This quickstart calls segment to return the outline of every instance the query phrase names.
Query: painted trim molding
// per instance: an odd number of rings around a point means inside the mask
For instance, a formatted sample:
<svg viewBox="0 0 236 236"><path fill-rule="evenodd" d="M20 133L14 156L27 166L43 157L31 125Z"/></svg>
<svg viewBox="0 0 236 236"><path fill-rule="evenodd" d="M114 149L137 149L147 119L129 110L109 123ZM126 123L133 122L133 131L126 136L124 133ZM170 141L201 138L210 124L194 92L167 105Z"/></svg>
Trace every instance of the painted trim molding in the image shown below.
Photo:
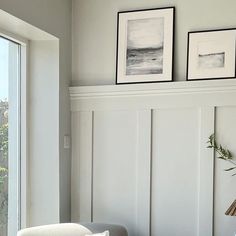
<svg viewBox="0 0 236 236"><path fill-rule="evenodd" d="M111 97L134 96L140 95L145 96L160 95L176 94L201 93L217 92L236 91L236 79L229 79L225 80L203 81L192 81L174 82L162 83L144 84L122 85L114 85L92 86L73 86L69 88L70 95L71 101L81 99L91 97L89 98Z"/></svg>
<svg viewBox="0 0 236 236"><path fill-rule="evenodd" d="M151 109L162 108L208 106L229 106L236 105L236 79L230 79L226 80L202 81L178 82L147 84L121 85L90 86L69 87L71 105L71 111L82 111L120 109Z"/></svg>

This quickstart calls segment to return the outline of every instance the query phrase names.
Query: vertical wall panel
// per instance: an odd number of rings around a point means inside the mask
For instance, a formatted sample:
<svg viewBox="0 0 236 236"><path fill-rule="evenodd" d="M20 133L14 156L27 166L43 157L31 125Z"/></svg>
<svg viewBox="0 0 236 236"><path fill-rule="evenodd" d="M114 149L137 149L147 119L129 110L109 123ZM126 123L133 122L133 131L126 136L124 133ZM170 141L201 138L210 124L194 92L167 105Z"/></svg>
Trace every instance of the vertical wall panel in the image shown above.
<svg viewBox="0 0 236 236"><path fill-rule="evenodd" d="M199 109L181 109L167 109L155 110L153 116L153 136L152 179L152 194L151 235L154 236L160 235L165 236L173 235L178 236L193 236L197 235L198 207L198 171L199 129Z"/></svg>
<svg viewBox="0 0 236 236"><path fill-rule="evenodd" d="M214 197L213 193L214 181L214 150L207 148L208 144L206 143L210 135L214 133L215 121L215 107L205 107L201 108L199 116L200 120L200 124L199 147L199 158L198 189L198 197L199 195L198 204L198 236L206 235L209 236L213 236L213 201Z"/></svg>
<svg viewBox="0 0 236 236"><path fill-rule="evenodd" d="M91 198L92 192L91 188L92 178L92 147L93 117L93 112L76 112L72 114L72 168L71 189L72 193L71 206L71 214L72 222L80 222L78 221L87 222L91 222Z"/></svg>
<svg viewBox="0 0 236 236"><path fill-rule="evenodd" d="M226 216L224 214L227 209L236 197L236 177L232 177L229 172L225 172L224 170L233 166L229 163L228 163L223 160L216 159L215 172L215 189L214 218L214 236L231 235L236 235L236 217ZM216 135L217 141L225 147L232 151L233 155L236 156L236 107L220 107L216 109ZM231 173L235 173L235 171ZM233 160L236 161L236 159Z"/></svg>
<svg viewBox="0 0 236 236"><path fill-rule="evenodd" d="M135 235L138 236L150 236L150 187L151 173L150 169L151 165L151 133L152 126L151 121L151 110L146 110L144 111L138 111L138 115L137 128L138 129L137 140L136 152L137 158L136 174L137 178L137 205L136 218L137 220L136 225L137 231Z"/></svg>
<svg viewBox="0 0 236 236"><path fill-rule="evenodd" d="M150 111L145 116L145 113L134 111L102 111L94 113L94 145L93 201L93 218L95 222L103 222L118 223L126 226L130 236L143 236L148 235L148 226L143 224L148 224L149 186L150 148ZM143 217L143 221L140 225L136 224L141 222L140 217Z"/></svg>

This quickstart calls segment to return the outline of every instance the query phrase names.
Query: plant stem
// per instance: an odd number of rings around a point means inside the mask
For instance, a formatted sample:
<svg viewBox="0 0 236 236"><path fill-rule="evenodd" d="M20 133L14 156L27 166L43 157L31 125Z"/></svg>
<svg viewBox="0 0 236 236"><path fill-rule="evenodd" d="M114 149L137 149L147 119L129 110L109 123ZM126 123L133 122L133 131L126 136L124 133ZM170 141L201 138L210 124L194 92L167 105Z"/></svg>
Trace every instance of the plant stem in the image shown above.
<svg viewBox="0 0 236 236"><path fill-rule="evenodd" d="M216 156L219 158L229 162L235 166L235 167L230 168L225 170L226 171L231 171L236 169L236 163L233 159L233 157L230 151L224 148L220 145L218 145L215 139L215 137L213 133L209 138L208 142L206 143L210 143L210 147L209 145L208 148L213 148L214 150L219 156ZM232 175L232 176L236 176L236 173Z"/></svg>

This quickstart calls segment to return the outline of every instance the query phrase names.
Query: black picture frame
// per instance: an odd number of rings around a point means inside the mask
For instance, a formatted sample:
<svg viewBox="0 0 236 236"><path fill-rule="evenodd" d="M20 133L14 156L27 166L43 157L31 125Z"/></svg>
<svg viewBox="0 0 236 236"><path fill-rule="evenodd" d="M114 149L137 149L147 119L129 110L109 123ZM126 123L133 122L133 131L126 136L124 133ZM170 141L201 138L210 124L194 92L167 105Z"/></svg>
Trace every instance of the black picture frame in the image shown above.
<svg viewBox="0 0 236 236"><path fill-rule="evenodd" d="M117 13L117 36L116 59L116 84L132 84L145 83L168 82L173 82L174 58L174 41L175 19L175 7L164 7L162 8L143 9L139 10L123 11ZM155 24L160 25L160 29L155 29L157 37L158 33L164 37L162 42L158 37L154 38L155 34L151 29ZM147 36L153 34L153 38ZM166 23L162 26L162 21ZM145 30L147 34L145 38ZM140 34L140 38L136 37Z"/></svg>
<svg viewBox="0 0 236 236"><path fill-rule="evenodd" d="M187 81L211 80L228 79L234 79L236 76L236 65L235 67L236 55L235 51L236 49L235 45L236 39L236 28L223 28L221 29L202 30L196 31L192 31L188 32L187 49L187 55L186 78ZM196 46L197 42L200 43L205 43L205 45L202 50L202 51L206 50L206 54L201 56L201 48L198 44L198 52ZM205 65L201 71L201 66L204 61L202 59L205 55ZM227 61L230 61L230 64L225 65L225 57L228 57ZM210 56L215 56L215 63L212 58L210 60ZM198 68L196 68L197 62L197 56L198 58ZM195 66L196 70L193 74L194 69L193 68ZM207 43L209 44L209 48L206 47ZM224 59L220 58L224 54ZM222 41L221 46L219 41ZM192 48L192 44L195 46ZM215 43L215 49L213 48ZM195 36L195 39L192 38ZM215 50L215 53L212 52ZM215 65L215 68L212 66ZM195 51L195 53L192 52Z"/></svg>

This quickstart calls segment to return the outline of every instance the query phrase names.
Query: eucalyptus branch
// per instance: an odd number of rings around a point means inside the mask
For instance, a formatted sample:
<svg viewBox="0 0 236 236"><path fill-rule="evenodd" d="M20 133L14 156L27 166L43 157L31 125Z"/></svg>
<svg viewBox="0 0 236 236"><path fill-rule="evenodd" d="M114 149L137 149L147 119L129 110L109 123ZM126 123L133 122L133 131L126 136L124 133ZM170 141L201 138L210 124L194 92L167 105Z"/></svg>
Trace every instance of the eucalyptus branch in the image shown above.
<svg viewBox="0 0 236 236"><path fill-rule="evenodd" d="M215 135L213 133L209 138L207 143L210 144L206 147L209 148L213 148L218 155L217 158L227 161L234 165L233 167L226 169L225 170L225 171L229 171L236 170L236 164L233 160L233 156L231 152L227 149L218 144L215 139ZM231 175L234 176L236 176L236 173L235 173Z"/></svg>

